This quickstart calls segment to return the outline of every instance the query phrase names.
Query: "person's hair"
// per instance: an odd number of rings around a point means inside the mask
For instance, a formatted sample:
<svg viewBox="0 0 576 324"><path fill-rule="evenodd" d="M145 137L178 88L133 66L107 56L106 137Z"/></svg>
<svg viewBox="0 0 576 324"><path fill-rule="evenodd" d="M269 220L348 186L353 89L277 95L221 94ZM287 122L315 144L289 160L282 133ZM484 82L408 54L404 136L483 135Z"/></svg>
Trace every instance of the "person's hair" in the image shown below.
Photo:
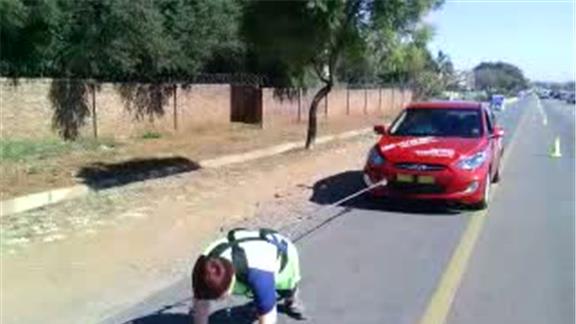
<svg viewBox="0 0 576 324"><path fill-rule="evenodd" d="M234 274L234 268L231 262L221 257L209 257L202 255L197 260L194 267L192 275L192 282L194 297L198 299L212 300L217 299L224 295L231 285Z"/></svg>

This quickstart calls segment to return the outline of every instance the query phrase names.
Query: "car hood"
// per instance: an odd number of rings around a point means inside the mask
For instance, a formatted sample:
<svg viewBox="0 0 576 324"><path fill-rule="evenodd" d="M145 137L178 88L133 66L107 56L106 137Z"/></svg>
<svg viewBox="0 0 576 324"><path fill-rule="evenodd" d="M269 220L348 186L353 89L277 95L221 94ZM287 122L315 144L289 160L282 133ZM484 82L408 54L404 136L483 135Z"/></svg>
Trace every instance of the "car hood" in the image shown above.
<svg viewBox="0 0 576 324"><path fill-rule="evenodd" d="M460 138L430 137L413 137L383 136L378 144L381 154L388 160L395 163L400 162L414 162L436 164L450 164L460 159L461 157L473 154L485 147L485 140L482 138L472 138L474 139Z"/></svg>

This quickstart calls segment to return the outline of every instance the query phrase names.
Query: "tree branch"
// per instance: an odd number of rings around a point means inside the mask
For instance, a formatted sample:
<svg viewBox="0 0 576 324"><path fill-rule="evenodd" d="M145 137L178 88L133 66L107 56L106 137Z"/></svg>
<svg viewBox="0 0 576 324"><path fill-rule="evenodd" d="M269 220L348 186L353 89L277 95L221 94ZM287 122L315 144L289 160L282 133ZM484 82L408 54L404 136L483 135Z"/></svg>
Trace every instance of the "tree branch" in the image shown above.
<svg viewBox="0 0 576 324"><path fill-rule="evenodd" d="M344 44L345 40L345 36L348 28L354 17L357 13L362 0L350 0L346 2L346 7L345 9L346 15L342 25L337 35L335 43L330 46L328 62L329 74L329 79L324 82L332 84L333 82L333 71L337 63L339 56L341 50Z"/></svg>
<svg viewBox="0 0 576 324"><path fill-rule="evenodd" d="M315 72L321 81L327 84L330 83L330 80L324 77L324 74L322 70L322 64L318 63L318 61L317 60L313 58L311 61ZM330 65L329 68L330 70ZM330 73L331 74L331 70ZM330 76L331 79L331 75Z"/></svg>

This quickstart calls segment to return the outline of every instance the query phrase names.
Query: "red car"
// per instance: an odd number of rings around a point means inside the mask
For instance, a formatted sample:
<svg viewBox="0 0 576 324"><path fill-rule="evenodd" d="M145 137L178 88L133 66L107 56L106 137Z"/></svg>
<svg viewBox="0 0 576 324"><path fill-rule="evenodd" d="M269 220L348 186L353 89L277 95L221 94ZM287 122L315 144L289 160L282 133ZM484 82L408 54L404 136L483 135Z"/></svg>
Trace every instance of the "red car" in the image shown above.
<svg viewBox="0 0 576 324"><path fill-rule="evenodd" d="M431 102L414 103L405 108L387 130L384 126L375 126L375 132L382 135L378 143L370 151L364 171L364 180L369 187L377 184L370 192L375 196L416 199L439 200L464 204L477 208L486 208L489 199L491 183L499 180L500 159L503 151L502 140L504 133L503 129L495 124L494 116L488 107L476 102L439 101Z"/></svg>

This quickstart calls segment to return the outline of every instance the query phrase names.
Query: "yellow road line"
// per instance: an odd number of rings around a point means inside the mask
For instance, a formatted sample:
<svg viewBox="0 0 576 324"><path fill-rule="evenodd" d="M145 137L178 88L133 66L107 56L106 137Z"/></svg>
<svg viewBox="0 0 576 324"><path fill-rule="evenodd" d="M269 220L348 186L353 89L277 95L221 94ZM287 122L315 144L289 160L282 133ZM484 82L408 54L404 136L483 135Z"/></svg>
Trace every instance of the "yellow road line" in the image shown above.
<svg viewBox="0 0 576 324"><path fill-rule="evenodd" d="M419 324L440 324L445 323L458 288L477 240L485 222L487 211L475 212L470 218L468 225L440 281L439 285L430 302L427 309Z"/></svg>
<svg viewBox="0 0 576 324"><path fill-rule="evenodd" d="M469 218L468 224L444 272L434 293L431 298L426 310L419 323L422 324L444 324L446 321L452 306L453 301L461 282L462 278L466 271L468 263L486 220L488 209L473 213ZM506 163L507 159L510 155L515 143L516 135L525 123L528 112L524 112L514 133L510 141L509 147L501 162L501 168L503 169ZM497 188L497 186L492 192L492 198Z"/></svg>

